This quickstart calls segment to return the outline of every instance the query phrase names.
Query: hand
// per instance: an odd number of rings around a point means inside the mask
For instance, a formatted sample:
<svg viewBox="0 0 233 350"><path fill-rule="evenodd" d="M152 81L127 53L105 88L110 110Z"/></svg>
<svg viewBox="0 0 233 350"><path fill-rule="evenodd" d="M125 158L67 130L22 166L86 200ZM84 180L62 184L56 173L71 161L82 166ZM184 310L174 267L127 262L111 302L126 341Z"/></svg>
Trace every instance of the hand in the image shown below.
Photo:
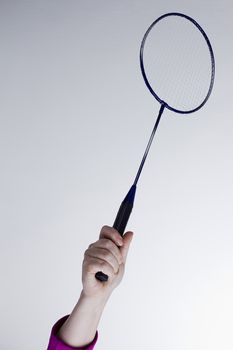
<svg viewBox="0 0 233 350"><path fill-rule="evenodd" d="M116 229L105 225L101 230L98 241L89 245L88 249L84 252L84 258L82 268L82 277L83 289L82 294L91 297L93 296L108 297L121 281L124 275L126 259L131 241L134 233L129 231L125 233L123 238ZM107 275L108 275L108 281L102 282L96 279L95 275L97 271L101 271Z"/></svg>

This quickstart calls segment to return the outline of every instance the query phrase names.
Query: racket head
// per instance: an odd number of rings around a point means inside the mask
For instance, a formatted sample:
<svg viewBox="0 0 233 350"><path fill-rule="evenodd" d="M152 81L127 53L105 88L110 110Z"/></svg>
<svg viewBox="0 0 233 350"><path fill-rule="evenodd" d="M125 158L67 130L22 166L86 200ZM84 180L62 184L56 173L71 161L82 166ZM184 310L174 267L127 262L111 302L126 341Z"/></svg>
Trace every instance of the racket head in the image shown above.
<svg viewBox="0 0 233 350"><path fill-rule="evenodd" d="M191 17L182 13L172 12L163 15L156 19L148 28L142 40L140 50L140 66L143 78L148 89L160 104L164 104L166 108L174 112L184 114L192 113L202 108L209 98L213 88L215 75L215 60L213 50L210 41L202 27ZM152 75L145 63L145 51L146 45L150 39L151 34L157 30L157 34L156 50L155 55L160 55L160 50L164 50L166 53L170 53L176 56L176 64L178 63L179 68L174 76L169 80L173 80L169 86L169 90L179 90L179 82L182 71L182 62L183 54L190 56L195 53L195 44L190 51L188 47L184 53L177 43L181 40L177 35L179 41L174 40L174 34L178 25L180 32L183 36L184 45L190 46L188 38L188 34L184 37L185 31L189 31L193 38L190 38L190 41L197 39L201 48L199 48L201 51L199 59L200 60L202 54L206 63L202 65L197 58L197 61L192 73L190 67L187 71L191 81L195 75L199 75L199 70L201 70L204 77L202 82L200 77L196 77L196 81L192 81L192 84L183 87L180 91L182 95L187 95L188 91L192 91L190 95L193 95L193 91L190 90L194 87L199 90L205 79L205 85L198 94L202 94L192 103L175 103L172 97L170 102L170 96L166 96L166 94L157 90L158 84L150 79L150 75ZM170 23L170 32L163 29L167 24L164 20L172 20L176 23ZM171 73L173 62L172 64L173 59L170 59L166 66ZM155 76L161 70L158 62L155 67ZM172 43L172 49L168 48L169 42ZM180 24L179 18L183 20L182 27ZM165 70L166 65L162 64L162 70ZM161 32L165 36L161 39ZM172 57L167 54L166 58ZM162 31L160 24L163 24ZM160 77L160 82L164 79ZM181 84L185 85L183 81ZM160 43L157 45L158 40Z"/></svg>

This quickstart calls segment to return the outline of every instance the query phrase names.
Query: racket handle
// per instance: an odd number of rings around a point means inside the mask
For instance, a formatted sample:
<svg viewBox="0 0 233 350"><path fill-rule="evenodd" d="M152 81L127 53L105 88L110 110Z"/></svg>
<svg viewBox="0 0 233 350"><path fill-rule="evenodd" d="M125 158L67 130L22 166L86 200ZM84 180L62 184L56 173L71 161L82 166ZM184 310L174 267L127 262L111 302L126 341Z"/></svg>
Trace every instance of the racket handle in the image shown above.
<svg viewBox="0 0 233 350"><path fill-rule="evenodd" d="M115 220L113 226L120 234L122 236L123 236L125 229L133 207L134 199L136 191L136 185L132 185L130 189L122 203L119 209ZM108 281L108 276L102 272L100 271L95 274L96 279L97 279L102 282L104 282Z"/></svg>

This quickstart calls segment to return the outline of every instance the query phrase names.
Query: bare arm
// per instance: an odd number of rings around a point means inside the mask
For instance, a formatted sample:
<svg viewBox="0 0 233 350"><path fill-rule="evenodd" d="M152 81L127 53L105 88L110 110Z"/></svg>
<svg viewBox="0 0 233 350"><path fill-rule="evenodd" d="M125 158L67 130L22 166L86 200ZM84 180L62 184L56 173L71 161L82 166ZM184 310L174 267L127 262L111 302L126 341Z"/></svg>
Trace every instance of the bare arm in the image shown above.
<svg viewBox="0 0 233 350"><path fill-rule="evenodd" d="M83 289L81 293L78 301L70 315L57 334L67 345L75 347L80 347L90 344L94 338L103 310L113 290L118 286L122 279L124 274L126 260L129 247L133 234L132 232L127 232L122 238L116 230L111 227L104 226L100 233L99 240L89 246L84 255L82 274ZM103 283L99 281L95 278L95 272L102 271L109 276L108 281Z"/></svg>
<svg viewBox="0 0 233 350"><path fill-rule="evenodd" d="M70 346L77 347L82 347L92 342L95 336L102 313L107 300L99 298L93 297L87 297L81 293L80 297L72 312L66 321L60 329L58 335L64 342Z"/></svg>

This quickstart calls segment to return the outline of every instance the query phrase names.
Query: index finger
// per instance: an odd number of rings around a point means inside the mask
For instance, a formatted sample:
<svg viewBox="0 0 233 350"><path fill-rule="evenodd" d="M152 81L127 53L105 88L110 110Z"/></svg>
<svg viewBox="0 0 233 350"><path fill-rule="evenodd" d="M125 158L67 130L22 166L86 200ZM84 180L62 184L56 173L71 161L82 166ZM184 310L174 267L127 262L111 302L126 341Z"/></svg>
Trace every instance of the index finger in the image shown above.
<svg viewBox="0 0 233 350"><path fill-rule="evenodd" d="M104 238L112 240L115 244L119 246L123 245L123 239L119 232L114 228L106 225L104 226L103 226L100 232L99 238Z"/></svg>

